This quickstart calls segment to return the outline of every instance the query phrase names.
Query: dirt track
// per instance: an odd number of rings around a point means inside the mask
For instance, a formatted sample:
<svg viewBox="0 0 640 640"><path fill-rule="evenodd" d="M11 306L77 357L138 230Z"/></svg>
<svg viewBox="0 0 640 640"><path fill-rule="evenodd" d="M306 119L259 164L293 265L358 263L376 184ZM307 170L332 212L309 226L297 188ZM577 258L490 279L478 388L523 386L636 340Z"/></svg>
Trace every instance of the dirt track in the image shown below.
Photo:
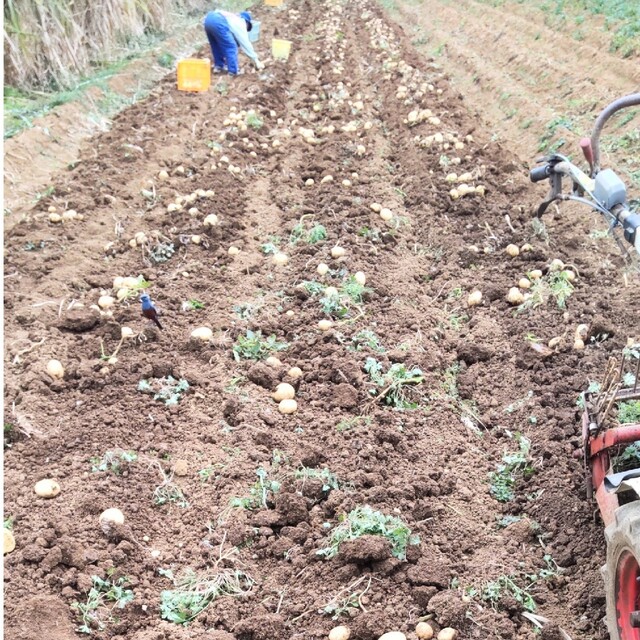
<svg viewBox="0 0 640 640"><path fill-rule="evenodd" d="M549 218L550 240L533 235L529 212L541 194L527 182L526 167L488 133L434 63L418 55L408 39L369 2L291 2L308 17L258 11L266 44L275 30L293 40L294 52L288 63L270 63L262 77L219 78L207 95L182 95L168 76L149 98L120 114L111 131L89 141L78 166L56 177L56 197L41 201L6 237L6 418L16 435L5 457L5 514L13 516L17 550L5 558L6 638L67 640L78 623L70 604L86 599L92 576L126 576L136 596L97 638L208 638L249 640L323 638L335 623L323 610L336 595L368 590L343 618L355 639L371 640L394 628L411 634L418 618L430 616L435 628L454 626L464 638L535 638L534 629L512 596L492 604L480 596L487 583L508 575L522 587L551 566L554 573L529 587L538 611L577 638L605 638L599 566L603 563L602 530L584 499L576 402L578 395L638 328L635 312L623 299L620 254L610 245L591 239L584 213L567 209ZM157 569L211 571L224 565L240 568L256 581L249 595L217 600L187 628L160 619L159 598L172 582ZM362 505L402 519L420 540L399 560L375 537L350 543L332 560L317 555L344 514ZM550 302L529 312L515 314L504 295L527 271L547 268L552 257L573 264L579 275L565 311ZM364 366L370 356L386 370L395 363L421 369L423 381L407 392L418 409L397 411L378 400ZM299 284L313 280L340 288L355 272L364 271L370 291L326 332L318 330L322 303ZM118 277L144 275L165 329L159 332L141 318L136 297L116 303L110 316L90 308ZM517 480L514 500L501 504L489 494L489 478L506 451L518 451L515 432L531 439L531 475ZM232 347L248 328L287 344L280 369L233 358ZM141 381L170 375L188 380L190 389L176 406L166 406L137 390ZM249 496L260 468L282 488L251 509L229 508L232 498ZM119 448L139 455L121 474L92 470L91 460ZM135 233L174 243L175 255L154 265L144 247L129 248ZM270 394L281 379L297 388L298 413L281 416ZM451 199L446 175L467 172L487 193ZM171 472L189 505L153 503L154 491ZM316 244L292 240L301 217L304 225L324 224L329 238ZM36 497L31 486L45 476L58 479L63 492L49 502ZM103 534L97 518L109 506L125 512L125 526ZM264 125L243 131L227 120L231 113L254 109ZM594 339L583 352L571 350L571 336L578 323L587 323ZM301 479L301 467L335 473L341 486L325 489L317 478ZM545 343L554 336L567 336L556 351L543 357L526 338L532 334ZM85 220L48 223L48 206L76 210ZM200 189L216 191L169 214L167 204ZM124 325L138 336L126 342L112 365L99 358L117 346ZM215 340L203 346L189 341L191 331L202 324L213 329ZM276 266L260 247L273 243L290 258L287 266ZM364 330L375 332L385 351L364 347L353 338ZM55 356L67 369L63 381L52 381L44 367ZM431 109L431 119L410 127L405 121L414 109ZM396 214L388 224L369 208L376 201ZM503 252L509 243L534 247L512 259ZM482 305L468 309L466 298L476 288L483 292ZM314 128L316 143L305 142L298 128ZM205 229L203 219L216 213L220 224ZM184 311L183 302L196 299L205 307ZM333 245L345 247L345 257L331 258ZM294 381L286 372L300 366L304 377ZM315 273L320 261L331 267L324 278ZM504 528L505 516L522 518Z"/></svg>

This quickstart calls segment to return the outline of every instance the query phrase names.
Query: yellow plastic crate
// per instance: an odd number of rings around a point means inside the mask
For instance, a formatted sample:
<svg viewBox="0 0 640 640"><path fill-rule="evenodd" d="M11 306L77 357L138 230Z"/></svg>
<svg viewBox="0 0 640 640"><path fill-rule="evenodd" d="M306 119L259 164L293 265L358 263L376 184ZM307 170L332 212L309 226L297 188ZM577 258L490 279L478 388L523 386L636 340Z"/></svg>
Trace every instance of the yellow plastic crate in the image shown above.
<svg viewBox="0 0 640 640"><path fill-rule="evenodd" d="M265 5L267 6L278 7L282 5L283 4L283 0L265 0Z"/></svg>
<svg viewBox="0 0 640 640"><path fill-rule="evenodd" d="M290 41L279 39L274 38L272 41L272 54L274 59L280 59L287 60L291 52L292 42Z"/></svg>
<svg viewBox="0 0 640 640"><path fill-rule="evenodd" d="M209 89L211 82L211 71L209 59L185 59L178 62L177 71L177 78L178 90L193 92L203 92Z"/></svg>

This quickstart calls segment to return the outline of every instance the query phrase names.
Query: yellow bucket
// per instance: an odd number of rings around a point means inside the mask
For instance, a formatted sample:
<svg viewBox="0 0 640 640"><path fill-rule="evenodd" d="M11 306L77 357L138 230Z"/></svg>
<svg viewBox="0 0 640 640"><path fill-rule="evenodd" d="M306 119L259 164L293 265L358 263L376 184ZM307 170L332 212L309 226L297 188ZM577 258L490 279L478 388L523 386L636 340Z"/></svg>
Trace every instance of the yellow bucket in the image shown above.
<svg viewBox="0 0 640 640"><path fill-rule="evenodd" d="M287 40L278 39L274 38L272 41L272 54L275 59L280 59L287 60L290 54L291 50L292 42Z"/></svg>
<svg viewBox="0 0 640 640"><path fill-rule="evenodd" d="M265 5L267 6L278 7L282 5L283 1L284 0L265 0Z"/></svg>
<svg viewBox="0 0 640 640"><path fill-rule="evenodd" d="M211 79L211 71L209 59L185 59L179 61L177 67L177 75L178 89L182 91L199 92L203 92L209 90Z"/></svg>

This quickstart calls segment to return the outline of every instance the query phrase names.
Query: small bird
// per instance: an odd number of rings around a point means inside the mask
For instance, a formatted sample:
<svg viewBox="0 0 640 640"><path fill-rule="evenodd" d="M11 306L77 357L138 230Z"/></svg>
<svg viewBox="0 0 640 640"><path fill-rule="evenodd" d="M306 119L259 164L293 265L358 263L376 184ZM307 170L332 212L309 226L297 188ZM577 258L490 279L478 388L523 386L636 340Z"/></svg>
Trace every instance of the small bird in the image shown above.
<svg viewBox="0 0 640 640"><path fill-rule="evenodd" d="M140 298L142 305L142 316L151 320L156 324L159 329L162 329L162 326L158 319L158 314L157 310L153 304L151 300L149 295L145 293Z"/></svg>

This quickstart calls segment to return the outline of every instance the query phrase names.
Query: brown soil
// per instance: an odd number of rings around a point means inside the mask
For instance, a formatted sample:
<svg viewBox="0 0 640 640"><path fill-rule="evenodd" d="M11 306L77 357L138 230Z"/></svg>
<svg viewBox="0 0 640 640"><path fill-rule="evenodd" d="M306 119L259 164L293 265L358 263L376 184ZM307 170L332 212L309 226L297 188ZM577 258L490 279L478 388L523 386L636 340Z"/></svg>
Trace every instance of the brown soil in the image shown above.
<svg viewBox="0 0 640 640"><path fill-rule="evenodd" d="M212 638L241 640L323 638L336 623L323 610L339 594L344 601L350 585L366 593L339 619L351 627L353 639L371 640L395 628L411 634L419 617L430 616L435 627L455 626L464 638L535 638L518 601L504 594L496 606L466 592L510 574L519 583L546 568L546 554L561 568L530 588L539 611L574 637L605 638L603 592L598 571L604 559L602 528L585 499L576 398L638 329L636 313L624 294L620 255L614 247L591 240L584 212L566 207L549 217L549 242L531 234L531 209L541 194L527 182L526 166L489 135L432 61L418 55L405 35L370 2L292 2L302 13L257 11L263 30L259 50L264 50L275 30L294 41L290 61L269 64L263 74L219 79L207 95L179 93L169 75L148 98L117 116L111 130L89 141L77 166L55 176L56 195L27 211L5 237L6 421L14 425L5 454L5 515L13 517L17 549L5 558L5 637L40 638L48 627L66 639L79 624L72 603L86 601L92 577L127 577L136 599L110 617L93 637L143 640ZM172 582L158 570L215 572L224 567L241 569L256 582L247 596L219 598L186 628L161 619L161 594ZM363 505L402 519L420 539L401 560L375 535L348 544L331 560L317 554L346 512ZM546 267L555 256L575 265L580 277L564 311L552 303L516 315L504 295L527 270ZM329 332L319 332L320 302L299 290L300 281L316 279L339 286L344 275L364 270L371 293ZM420 368L425 380L409 392L419 409L398 411L375 400L364 366L366 357ZM117 303L110 317L90 309L117 277L143 274L151 294L161 312L162 332L142 319L136 298ZM506 451L517 451L516 431L530 437L532 475L517 480L514 500L500 504L490 495L488 478ZM283 368L232 358L232 344L250 328L289 345L279 353ZM542 357L525 338L568 335L582 322L607 328L582 351L572 351L569 338L551 356ZM191 385L178 404L170 407L137 390L141 380L171 375ZM487 195L450 199L446 159L461 158L457 172L476 171ZM141 230L151 237L154 229L173 243L177 252L166 262L153 264L143 249L131 249L128 241ZM228 506L234 497L248 497L261 469L282 486L251 509ZM298 413L281 416L269 394L281 379L297 386ZM329 240L312 245L288 240L300 217L325 225ZM119 472L93 471L91 459L122 448L139 455ZM197 215L166 211L167 203L200 189L215 189L215 199L199 198ZM231 111L254 108L265 124L245 132L223 124ZM154 504L154 491L171 474L189 504ZM440 132L464 141L464 149L417 146L415 139ZM386 352L347 348L361 329L375 330ZM338 490L295 474L301 467L334 472L342 484ZM259 249L275 235L289 258L288 266L275 266ZM42 478L57 478L63 491L50 501L35 496L32 485ZM49 224L48 206L76 209L85 220ZM108 507L121 508L125 525L101 530L97 517ZM433 85L422 97L398 100L396 90L417 80ZM404 124L409 111L429 107L442 123ZM201 347L188 340L192 329L203 324L214 329L214 342ZM395 229L370 210L372 201L390 207L402 221ZM338 75L327 41L337 32L344 56L344 71ZM110 365L99 355L115 351L124 325L136 333ZM44 369L53 356L65 364L65 379L53 382ZM534 250L508 259L504 247L531 242ZM321 144L306 144L298 133L300 126L315 128ZM481 306L466 309L467 294L477 287L485 294ZM202 218L214 211L221 223L205 230ZM526 518L504 529L497 522L506 515ZM329 250L337 243L346 249L345 258L332 259ZM196 298L205 309L184 311L183 302ZM333 270L323 279L315 274L320 261ZM291 365L303 369L297 382L285 373ZM340 130L350 120L360 123L356 133ZM388 58L412 65L403 74ZM156 179L162 168L171 173L168 182ZM242 171L232 174L221 155ZM460 410L473 402L472 418Z"/></svg>

